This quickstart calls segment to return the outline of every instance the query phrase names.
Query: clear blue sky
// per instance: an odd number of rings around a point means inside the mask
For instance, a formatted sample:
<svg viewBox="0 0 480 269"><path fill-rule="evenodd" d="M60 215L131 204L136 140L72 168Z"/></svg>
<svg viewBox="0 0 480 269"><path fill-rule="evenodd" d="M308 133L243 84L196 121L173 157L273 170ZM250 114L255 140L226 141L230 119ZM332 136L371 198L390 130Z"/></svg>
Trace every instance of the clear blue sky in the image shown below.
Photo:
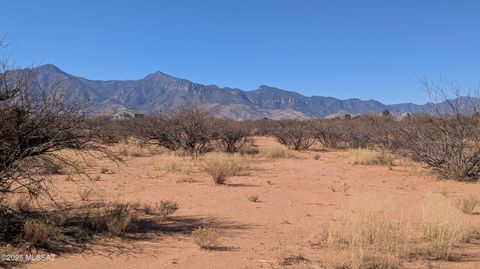
<svg viewBox="0 0 480 269"><path fill-rule="evenodd" d="M480 79L480 1L442 0L352 1L213 0L91 1L85 0L53 1L0 0L0 35L5 35L8 42L13 45L6 53L20 65L53 63L68 73L92 79L138 79L157 70L197 82L252 90L263 84L300 92L306 95L333 96L339 98L358 97L362 99L376 99L386 103L410 102L423 103L426 99L418 80L419 75L433 80L444 79L460 80L465 86L479 86Z"/></svg>

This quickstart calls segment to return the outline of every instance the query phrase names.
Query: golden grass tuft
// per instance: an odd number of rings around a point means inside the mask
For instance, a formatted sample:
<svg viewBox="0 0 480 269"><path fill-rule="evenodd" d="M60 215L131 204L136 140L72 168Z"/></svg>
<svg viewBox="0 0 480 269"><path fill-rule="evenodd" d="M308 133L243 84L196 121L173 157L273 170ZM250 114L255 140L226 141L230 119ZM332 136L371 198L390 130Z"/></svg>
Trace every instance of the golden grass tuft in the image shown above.
<svg viewBox="0 0 480 269"><path fill-rule="evenodd" d="M455 206L464 213L468 215L472 215L474 213L475 209L480 203L480 199L476 196L472 196L474 195L471 196L467 198L457 199L455 202Z"/></svg>
<svg viewBox="0 0 480 269"><path fill-rule="evenodd" d="M271 159L290 158L294 156L294 155L291 150L284 146L279 144L269 144L260 150L262 156Z"/></svg>
<svg viewBox="0 0 480 269"><path fill-rule="evenodd" d="M51 238L53 239L57 239L61 237L61 233L58 227L51 224L44 220L36 219L30 219L26 220L22 227L23 237L26 241L34 245L45 245L49 242Z"/></svg>
<svg viewBox="0 0 480 269"><path fill-rule="evenodd" d="M351 164L360 165L384 165L393 166L394 157L392 154L385 152L380 152L368 149L349 149L347 152L347 158Z"/></svg>
<svg viewBox="0 0 480 269"><path fill-rule="evenodd" d="M213 179L216 184L224 184L228 177L237 175L246 169L243 158L237 155L233 155L224 153L209 153L202 159L204 171L208 173Z"/></svg>
<svg viewBox="0 0 480 269"><path fill-rule="evenodd" d="M472 225L467 216L466 216L456 208L454 204L443 196L438 194L431 194L426 197L422 210L422 234L428 244L427 253L434 258L449 260L455 248L468 241L473 232Z"/></svg>
<svg viewBox="0 0 480 269"><path fill-rule="evenodd" d="M102 232L106 232L112 235L121 235L125 233L132 223L136 218L135 212L132 207L128 204L116 203L117 204L110 205L104 208L98 209L97 211L91 212L89 217L88 222L94 231L102 233Z"/></svg>
<svg viewBox="0 0 480 269"><path fill-rule="evenodd" d="M175 173L182 173L187 174L187 175L191 173L193 169L191 162L191 160L186 158L182 157L172 154L164 156L163 159L164 165L164 169L168 172Z"/></svg>
<svg viewBox="0 0 480 269"><path fill-rule="evenodd" d="M428 259L438 259L449 260L452 256L455 249L467 242L473 233L472 225L467 216L458 210L453 203L443 196L437 193L428 195L424 200L421 209L421 222L419 227L404 221L403 217L398 212L394 203L388 200L380 199L366 195L358 200L354 200L351 206L344 208L337 217L338 221L330 223L321 232L317 240L314 244L326 248L327 252L325 263L326 268L350 268L354 269L367 268L401 268L402 260L409 257L424 257Z"/></svg>
<svg viewBox="0 0 480 269"><path fill-rule="evenodd" d="M407 227L402 217L396 214L396 207L392 202L372 197L365 196L356 201L350 206L340 213L339 217L343 221L333 223L326 227L321 233L317 244L326 248L328 253L326 259L327 268L350 268L354 269L367 268L398 268L399 264L399 258L405 250L408 237Z"/></svg>
<svg viewBox="0 0 480 269"><path fill-rule="evenodd" d="M218 246L219 240L219 233L217 229L213 227L202 227L193 231L191 235L194 241L200 248L205 249L211 249L217 246Z"/></svg>
<svg viewBox="0 0 480 269"><path fill-rule="evenodd" d="M168 200L161 200L161 201L157 203L145 202L139 202L133 203L129 206L135 211L144 213L148 215L156 214L161 216L164 217L168 216L174 213L178 210L179 206L179 205L176 201Z"/></svg>

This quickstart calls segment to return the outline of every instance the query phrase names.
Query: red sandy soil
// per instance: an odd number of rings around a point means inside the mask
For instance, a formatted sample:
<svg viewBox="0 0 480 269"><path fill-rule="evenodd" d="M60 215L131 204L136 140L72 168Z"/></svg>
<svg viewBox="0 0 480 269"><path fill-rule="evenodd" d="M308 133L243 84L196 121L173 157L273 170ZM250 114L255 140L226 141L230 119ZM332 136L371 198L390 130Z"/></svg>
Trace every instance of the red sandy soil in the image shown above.
<svg viewBox="0 0 480 269"><path fill-rule="evenodd" d="M352 165L345 159L346 151L332 151L310 150L297 153L295 158L271 160L259 156L247 157L250 170L247 175L231 177L225 186L216 186L208 175L197 168L188 175L181 172L166 172L160 156L129 157L118 166L105 160L97 160L89 170L94 176L99 174L100 180L84 185L93 187L98 195L111 200L127 202L142 201L157 202L163 199L171 199L180 203L180 209L160 227L146 227L143 233L128 234L125 238L99 239L99 243L90 243L81 254L63 254L51 262L28 263L27 268L251 268L279 268L277 261L283 255L302 253L311 263L295 268L321 268L322 251L308 243L315 238L324 224L331 221L334 210L357 196L366 193L394 200L400 206L411 213L414 223L421 200L427 193L448 191L447 197L453 199L480 193L480 185L449 181L438 181L433 174L418 165L406 163L394 167ZM404 265L408 268L476 268L480 268L480 244L477 240L460 250L464 257L459 261L452 262L430 261L430 267L424 261ZM195 244L190 236L191 231L198 226L216 226L221 233L221 248L214 250L202 250ZM77 190L80 186L59 176L61 180L58 186L59 197L80 202ZM274 142L273 138L255 137L255 143L261 147ZM100 169L104 167L114 170L115 174L101 174ZM480 221L480 214L470 216L478 228ZM250 195L258 195L260 201L255 203L248 200ZM178 182L187 178L193 178L196 182ZM320 159L313 159L319 153Z"/></svg>

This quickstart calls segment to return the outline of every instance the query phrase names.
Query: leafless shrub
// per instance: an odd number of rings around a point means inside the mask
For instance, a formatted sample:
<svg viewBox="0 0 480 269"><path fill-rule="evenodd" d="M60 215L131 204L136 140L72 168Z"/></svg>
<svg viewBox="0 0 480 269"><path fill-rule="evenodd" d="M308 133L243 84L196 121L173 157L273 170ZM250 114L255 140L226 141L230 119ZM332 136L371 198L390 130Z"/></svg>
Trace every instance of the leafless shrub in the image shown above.
<svg viewBox="0 0 480 269"><path fill-rule="evenodd" d="M375 121L376 117L359 116L354 118L344 119L344 127L343 125L344 138L347 148L367 148L372 146L376 143L374 139L376 135L374 132L376 126L378 126Z"/></svg>
<svg viewBox="0 0 480 269"><path fill-rule="evenodd" d="M214 119L209 110L204 107L194 104L182 106L172 111L164 117L147 118L140 122L139 132L139 136L145 140L154 140L160 145L174 151L181 149L197 157L206 152L211 142L214 138L213 125Z"/></svg>
<svg viewBox="0 0 480 269"><path fill-rule="evenodd" d="M128 127L134 126L128 122L124 121L116 121L111 118L113 117L105 116L98 116L100 117L90 118L86 120L86 124L91 131L92 139L100 143L108 145L118 143L123 140L126 140L129 136L133 135L135 131Z"/></svg>
<svg viewBox="0 0 480 269"><path fill-rule="evenodd" d="M104 151L104 149L92 143L88 128L85 127L84 120L77 105L65 102L62 96L58 93L61 83L55 84L53 89L42 89L37 82L36 75L31 69L15 70L7 69L4 64L0 73L0 131L0 191L2 195L25 190L32 196L45 195L49 194L48 181L48 176L41 176L35 175L35 171L46 163L51 163L51 159L47 157L54 153L64 149ZM42 162L29 162L31 158L42 159Z"/></svg>
<svg viewBox="0 0 480 269"><path fill-rule="evenodd" d="M225 152L232 153L236 153L249 141L248 138L250 134L250 131L247 126L243 122L239 122L227 120L217 120L216 125L217 126L215 136L216 141L220 144Z"/></svg>
<svg viewBox="0 0 480 269"><path fill-rule="evenodd" d="M460 85L453 83L448 86L431 84L424 81L424 87L431 95L434 102L430 105L435 116L412 116L405 119L399 124L399 130L403 138L400 149L417 161L425 163L439 173L441 177L445 178L471 182L477 181L480 175L480 126L477 114L480 99L472 97L461 97ZM447 91L454 91L455 99L448 99Z"/></svg>
<svg viewBox="0 0 480 269"><path fill-rule="evenodd" d="M242 145L238 150L238 154L239 153L242 155L254 155L259 153L259 151L258 147L254 142L252 139L246 139L248 140L244 143Z"/></svg>
<svg viewBox="0 0 480 269"><path fill-rule="evenodd" d="M286 146L290 149L295 150L304 150L310 148L315 141L315 138L312 131L310 125L313 123L309 122L289 120L278 121L279 126L273 131L273 134L276 138L278 142Z"/></svg>
<svg viewBox="0 0 480 269"><path fill-rule="evenodd" d="M340 146L344 140L344 135L342 131L343 126L342 123L345 120L339 119L332 119L330 120L319 120L315 121L312 125L312 131L315 138L325 147L332 148L336 148Z"/></svg>
<svg viewBox="0 0 480 269"><path fill-rule="evenodd" d="M136 120L131 122L132 126L131 128L135 129L135 136L145 141L155 141L159 145L168 149L172 151L176 151L182 148L181 145L180 137L177 132L171 124L170 120L165 117L148 117Z"/></svg>

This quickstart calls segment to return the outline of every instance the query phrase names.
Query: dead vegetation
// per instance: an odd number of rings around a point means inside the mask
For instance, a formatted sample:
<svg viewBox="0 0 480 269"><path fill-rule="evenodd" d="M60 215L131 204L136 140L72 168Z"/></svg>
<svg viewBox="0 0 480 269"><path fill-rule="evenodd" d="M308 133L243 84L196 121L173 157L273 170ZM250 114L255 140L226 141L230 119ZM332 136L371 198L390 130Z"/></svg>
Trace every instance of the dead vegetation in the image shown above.
<svg viewBox="0 0 480 269"><path fill-rule="evenodd" d="M245 170L246 166L243 164L243 160L240 156L228 154L218 153L209 153L204 157L202 161L204 170L210 175L216 184L224 184L228 177L234 176Z"/></svg>
<svg viewBox="0 0 480 269"><path fill-rule="evenodd" d="M268 145L260 150L260 154L265 157L269 159L273 159L290 158L294 156L294 155L289 149L282 145L272 143Z"/></svg>
<svg viewBox="0 0 480 269"><path fill-rule="evenodd" d="M205 249L212 249L218 246L219 242L219 233L217 229L213 227L201 227L193 231L191 235L194 241L200 248Z"/></svg>
<svg viewBox="0 0 480 269"><path fill-rule="evenodd" d="M456 207L461 211L466 214L468 215L472 215L474 213L475 209L480 203L480 199L476 196L472 196L474 195L471 196L467 198L465 198L457 199L455 202Z"/></svg>
<svg viewBox="0 0 480 269"><path fill-rule="evenodd" d="M458 210L452 202L439 195L432 194L427 197L426 198L422 208L422 231L423 237L428 243L426 251L430 257L447 260L451 258L454 252L454 250L469 240L473 233L473 226L469 219Z"/></svg>
<svg viewBox="0 0 480 269"><path fill-rule="evenodd" d="M273 134L277 141L292 150L305 150L311 147L315 141L315 137L313 134L312 129L308 126L312 123L308 122L289 120L278 121L279 126L274 129Z"/></svg>
<svg viewBox="0 0 480 269"><path fill-rule="evenodd" d="M374 150L364 149L349 149L347 152L347 157L350 163L354 164L365 165L381 165L392 166L394 159L393 155L387 152L379 152Z"/></svg>
<svg viewBox="0 0 480 269"><path fill-rule="evenodd" d="M331 223L323 228L314 244L323 248L327 251L325 259L327 268L403 268L401 264L414 258L435 259L447 260L451 259L457 249L469 240L473 234L472 225L469 220L456 209L454 205L443 196L431 194L425 198L421 210L421 226L417 227L407 221L396 205L391 201L368 195L363 196L341 211L337 217L340 221Z"/></svg>
<svg viewBox="0 0 480 269"><path fill-rule="evenodd" d="M178 208L178 204L170 200L163 200L154 206L140 203L136 204L114 202L108 204L96 202L86 204L81 207L67 207L60 210L42 209L34 207L30 202L23 200L16 203L20 209L13 209L3 204L0 213L0 222L2 222L2 228L0 235L2 242L18 247L31 246L48 250L69 247L75 248L78 242L87 242L95 240L93 236L103 236L108 237L117 236L123 236L137 223L148 219L149 214L158 214L163 217L173 214Z"/></svg>
<svg viewBox="0 0 480 269"><path fill-rule="evenodd" d="M399 259L404 251L408 240L408 234L405 221L397 215L395 205L386 201L373 197L361 198L350 207L341 212L339 217L343 221L338 224L331 224L322 231L318 244L326 248L330 252L326 258L330 268L337 268L341 267L346 268L398 268Z"/></svg>

